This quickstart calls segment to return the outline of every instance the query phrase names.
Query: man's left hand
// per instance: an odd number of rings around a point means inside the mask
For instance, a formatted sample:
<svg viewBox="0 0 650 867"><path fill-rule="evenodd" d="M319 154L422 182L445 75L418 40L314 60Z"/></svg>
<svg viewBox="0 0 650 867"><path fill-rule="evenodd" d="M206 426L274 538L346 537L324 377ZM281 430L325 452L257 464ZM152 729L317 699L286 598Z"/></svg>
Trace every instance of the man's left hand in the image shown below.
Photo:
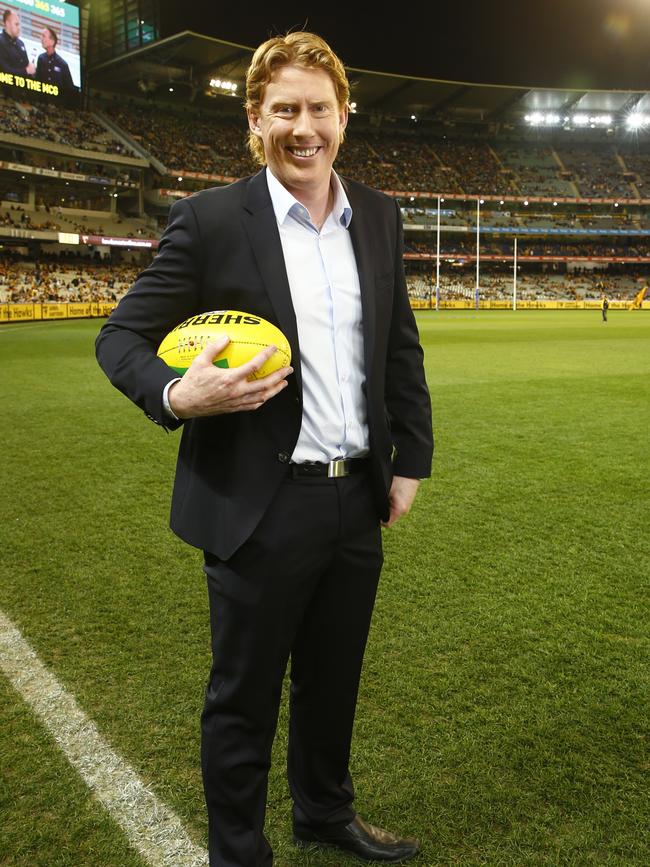
<svg viewBox="0 0 650 867"><path fill-rule="evenodd" d="M419 484L419 480L400 476L394 476L389 494L389 507L390 511L388 520L381 522L382 527L389 528L394 524L396 520L409 512L417 491Z"/></svg>

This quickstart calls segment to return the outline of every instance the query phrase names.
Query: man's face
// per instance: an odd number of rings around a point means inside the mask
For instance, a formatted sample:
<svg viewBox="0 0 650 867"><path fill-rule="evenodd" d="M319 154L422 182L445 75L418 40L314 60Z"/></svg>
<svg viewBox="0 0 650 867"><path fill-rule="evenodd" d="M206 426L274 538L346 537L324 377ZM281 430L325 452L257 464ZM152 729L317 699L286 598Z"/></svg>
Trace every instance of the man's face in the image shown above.
<svg viewBox="0 0 650 867"><path fill-rule="evenodd" d="M288 64L276 70L266 88L258 114L252 111L248 112L250 130L263 141L267 164L276 178L289 190L295 194L300 191L317 192L329 184L332 166L338 151L341 134L347 123L347 107L339 108L333 81L327 73L320 69L308 69Z"/></svg>
<svg viewBox="0 0 650 867"><path fill-rule="evenodd" d="M41 39L41 43L46 52L53 51L55 46L55 42L51 34L47 28L42 30Z"/></svg>
<svg viewBox="0 0 650 867"><path fill-rule="evenodd" d="M20 31L20 22L19 18L17 14L12 12L6 20L5 25L5 29L9 36L13 39L18 38Z"/></svg>

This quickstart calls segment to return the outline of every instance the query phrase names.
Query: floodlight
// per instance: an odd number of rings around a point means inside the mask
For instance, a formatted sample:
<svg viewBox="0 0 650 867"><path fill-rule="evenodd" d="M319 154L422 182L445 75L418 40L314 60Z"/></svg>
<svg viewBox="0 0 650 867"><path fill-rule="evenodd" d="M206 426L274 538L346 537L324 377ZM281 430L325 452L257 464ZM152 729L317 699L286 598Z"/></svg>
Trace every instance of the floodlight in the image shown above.
<svg viewBox="0 0 650 867"><path fill-rule="evenodd" d="M629 130L637 130L645 127L648 123L649 119L647 115L637 112L631 112L626 119L626 125Z"/></svg>

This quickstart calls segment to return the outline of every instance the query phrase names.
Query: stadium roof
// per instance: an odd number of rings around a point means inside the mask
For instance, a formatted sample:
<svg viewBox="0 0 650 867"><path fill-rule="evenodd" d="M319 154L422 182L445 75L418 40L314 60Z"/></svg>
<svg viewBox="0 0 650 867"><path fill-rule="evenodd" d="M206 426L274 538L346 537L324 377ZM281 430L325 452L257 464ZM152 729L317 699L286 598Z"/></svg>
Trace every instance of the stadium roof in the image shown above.
<svg viewBox="0 0 650 867"><path fill-rule="evenodd" d="M578 90L491 85L410 77L352 68L347 69L351 84L351 97L360 113L393 118L411 118L456 121L514 121L531 112L606 112L620 116L632 111L650 113L650 93L646 91L596 90ZM90 67L88 77L90 86L132 92L135 82L141 94L162 94L171 87L191 101L207 99L210 79L226 80L237 84L237 91L219 94L219 101L235 96L239 105L242 101L245 74L253 52L253 48L185 31L140 49Z"/></svg>

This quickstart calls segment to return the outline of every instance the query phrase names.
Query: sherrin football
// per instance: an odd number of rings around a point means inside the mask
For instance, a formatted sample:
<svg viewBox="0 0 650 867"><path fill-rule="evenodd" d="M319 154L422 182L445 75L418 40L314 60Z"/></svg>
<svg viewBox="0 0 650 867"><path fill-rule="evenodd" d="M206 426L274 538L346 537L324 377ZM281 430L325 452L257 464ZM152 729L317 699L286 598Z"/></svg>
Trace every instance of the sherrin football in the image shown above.
<svg viewBox="0 0 650 867"><path fill-rule="evenodd" d="M223 310L206 312L192 316L180 323L164 338L156 354L181 376L185 373L196 356L202 352L206 345L224 333L231 339L223 351L214 358L214 365L221 368L237 367L249 361L262 350L272 344L278 349L265 364L248 379L258 379L290 364L291 350L287 339L277 327L260 317L239 311Z"/></svg>

